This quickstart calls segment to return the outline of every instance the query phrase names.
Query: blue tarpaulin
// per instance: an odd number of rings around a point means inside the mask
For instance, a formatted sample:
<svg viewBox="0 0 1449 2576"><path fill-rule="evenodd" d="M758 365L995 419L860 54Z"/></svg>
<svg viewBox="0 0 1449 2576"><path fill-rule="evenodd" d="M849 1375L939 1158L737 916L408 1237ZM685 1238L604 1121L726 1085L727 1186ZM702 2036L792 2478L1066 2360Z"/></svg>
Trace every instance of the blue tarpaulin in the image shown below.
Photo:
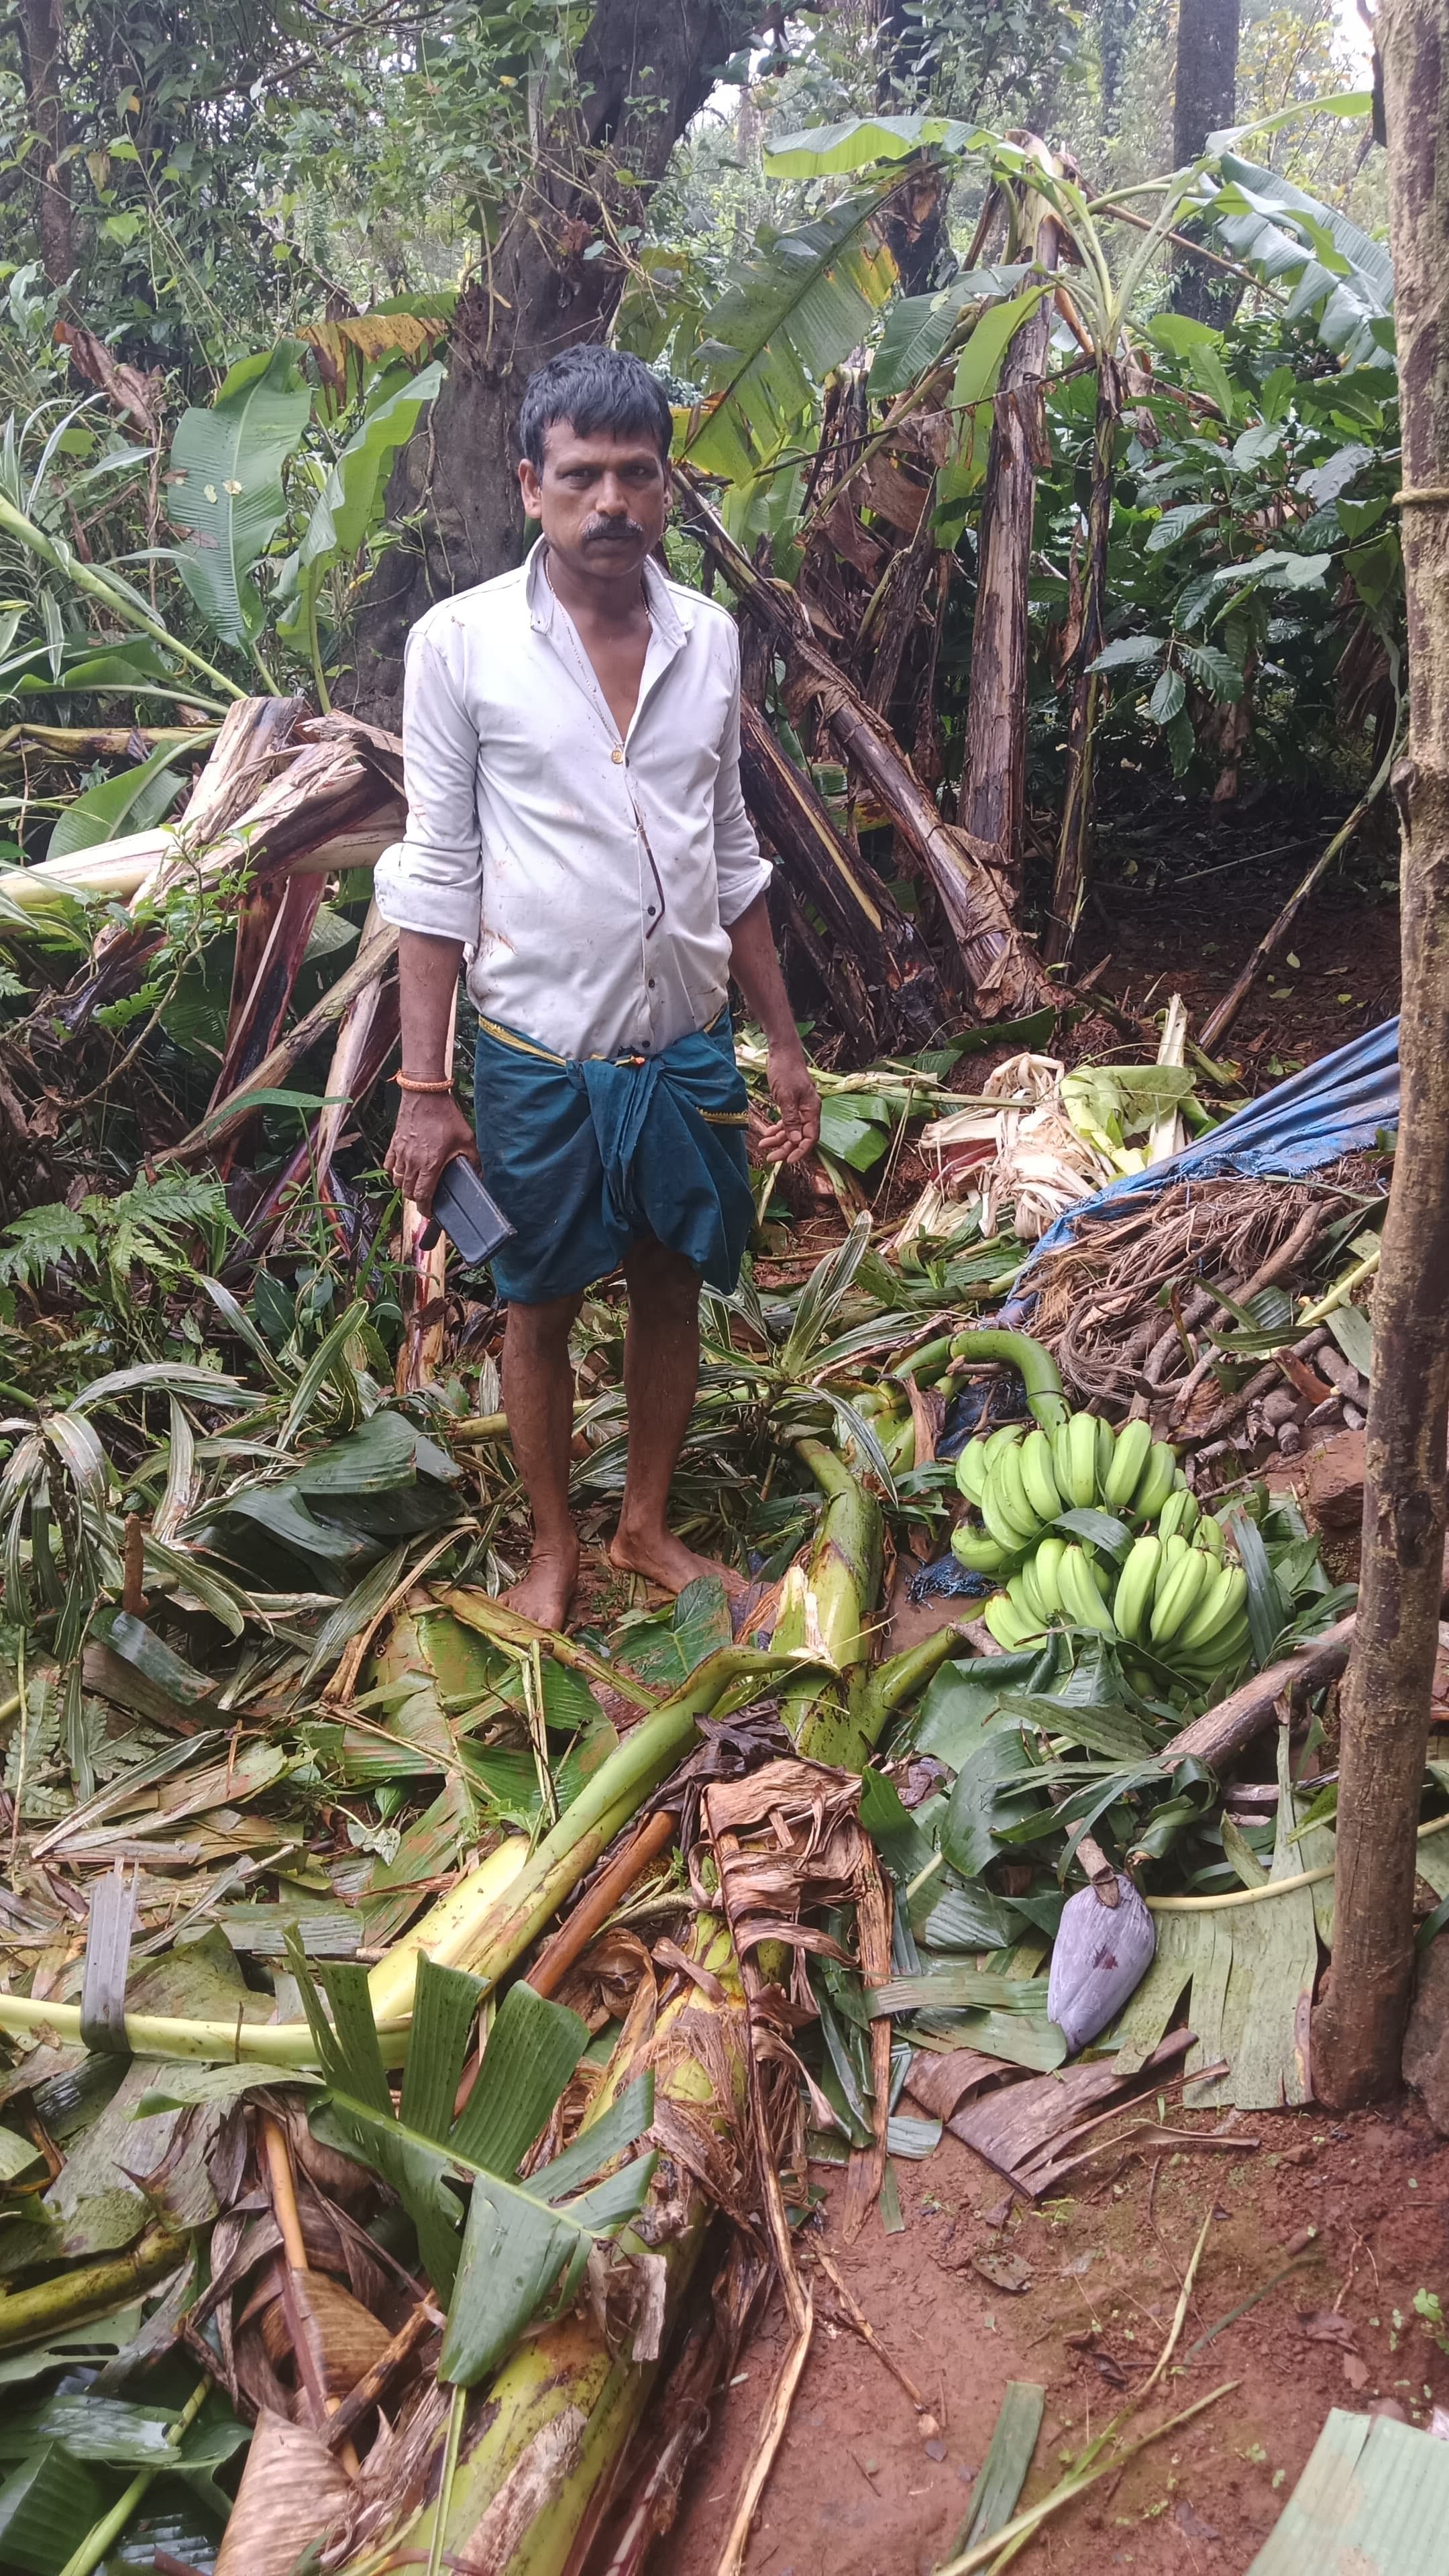
<svg viewBox="0 0 1449 2576"><path fill-rule="evenodd" d="M1398 1018L1368 1032L1280 1084L1173 1157L1115 1181L1065 1212L1039 1241L1032 1261L1067 1244L1084 1220L1151 1196L1172 1185L1234 1172L1257 1177L1300 1177L1358 1148L1371 1147L1380 1134L1397 1129L1399 1105Z"/></svg>

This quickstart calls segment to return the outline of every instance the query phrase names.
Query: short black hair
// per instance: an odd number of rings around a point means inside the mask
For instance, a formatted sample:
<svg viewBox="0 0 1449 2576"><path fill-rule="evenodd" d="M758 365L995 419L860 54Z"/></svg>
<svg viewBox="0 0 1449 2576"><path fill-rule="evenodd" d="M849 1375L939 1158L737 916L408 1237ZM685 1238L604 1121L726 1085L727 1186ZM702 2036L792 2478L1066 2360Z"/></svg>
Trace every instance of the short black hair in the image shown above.
<svg viewBox="0 0 1449 2576"><path fill-rule="evenodd" d="M528 378L520 411L519 432L522 450L538 474L543 470L546 427L565 421L582 437L602 433L648 435L657 441L662 461L668 461L672 439L672 415L666 395L648 366L633 354L583 342L552 357Z"/></svg>

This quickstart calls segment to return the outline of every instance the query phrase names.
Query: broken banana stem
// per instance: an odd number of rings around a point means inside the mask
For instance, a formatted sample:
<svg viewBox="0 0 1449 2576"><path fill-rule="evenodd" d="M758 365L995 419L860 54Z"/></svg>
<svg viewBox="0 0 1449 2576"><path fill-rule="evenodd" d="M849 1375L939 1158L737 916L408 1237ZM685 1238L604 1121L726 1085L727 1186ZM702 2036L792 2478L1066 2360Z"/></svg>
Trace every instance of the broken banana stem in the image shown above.
<svg viewBox="0 0 1449 2576"><path fill-rule="evenodd" d="M176 2269L186 2257L191 2239L154 2226L126 2253L0 2297L0 2350L6 2350L109 2314Z"/></svg>
<svg viewBox="0 0 1449 2576"><path fill-rule="evenodd" d="M852 1706L853 1683L866 1669L870 1650L868 1623L877 1603L882 1571L882 1525L879 1507L840 1457L820 1441L804 1438L795 1447L827 1498L806 1571L787 1583L775 1632L776 1643L821 1651L835 1670L828 1680L805 1680L782 1695L782 1719L799 1753L807 1759L859 1771L873 1742Z"/></svg>
<svg viewBox="0 0 1449 2576"><path fill-rule="evenodd" d="M472 2394L448 2503L441 2564L487 2568L492 2576L561 2576L577 2565L610 2500L619 2463L658 2380L661 2345L677 2315L705 2241L712 2205L696 2180L664 2152L647 2204L669 2229L657 2244L647 2220L620 2240L624 2252L640 2253L646 2236L665 2264L663 2315L652 2318L647 2358L611 2353L593 2313L581 2305L518 2346L490 2387ZM641 2044L625 2029L589 2117L597 2117L647 2065L655 2068L657 2103L677 2106L688 2121L707 2123L722 2141L743 2122L746 2092L744 1994L731 1938L723 1921L701 1913L691 1926L686 1953L706 1985L691 1982L662 2012L652 2036ZM380 2576L406 2552L420 2564L436 2543L436 2494L382 2546L347 2562L337 2576ZM729 2097L721 2100L711 2066L724 2073ZM702 2045L699 2024L711 2023L710 2045ZM443 2458L440 2426L435 2459Z"/></svg>

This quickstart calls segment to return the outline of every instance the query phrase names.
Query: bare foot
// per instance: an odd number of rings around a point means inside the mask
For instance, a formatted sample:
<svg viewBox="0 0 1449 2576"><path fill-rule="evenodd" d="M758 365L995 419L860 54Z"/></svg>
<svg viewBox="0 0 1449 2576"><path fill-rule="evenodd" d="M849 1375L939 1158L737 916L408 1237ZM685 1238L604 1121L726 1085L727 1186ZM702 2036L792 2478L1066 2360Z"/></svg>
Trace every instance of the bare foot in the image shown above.
<svg viewBox="0 0 1449 2576"><path fill-rule="evenodd" d="M578 1580L580 1549L576 1538L564 1544L545 1547L535 1545L525 1577L503 1595L506 1606L542 1627L556 1632L563 1631Z"/></svg>
<svg viewBox="0 0 1449 2576"><path fill-rule="evenodd" d="M638 1573L676 1597L691 1583L707 1576L723 1581L728 1596L733 1597L744 1589L741 1578L733 1569L693 1551L666 1529L650 1532L628 1528L622 1522L609 1550L610 1562L620 1570Z"/></svg>

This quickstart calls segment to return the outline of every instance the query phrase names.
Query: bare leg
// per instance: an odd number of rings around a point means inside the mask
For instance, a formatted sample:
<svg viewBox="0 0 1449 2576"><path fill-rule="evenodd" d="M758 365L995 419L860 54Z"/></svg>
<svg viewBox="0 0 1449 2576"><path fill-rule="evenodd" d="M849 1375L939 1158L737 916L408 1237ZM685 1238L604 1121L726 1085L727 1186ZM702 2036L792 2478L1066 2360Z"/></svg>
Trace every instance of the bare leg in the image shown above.
<svg viewBox="0 0 1449 2576"><path fill-rule="evenodd" d="M633 1245L623 1265L631 1301L624 1353L624 1380L629 1426L628 1473L618 1531L610 1550L611 1561L621 1569L636 1571L676 1595L701 1575L720 1574L732 1589L740 1586L729 1570L691 1550L669 1532L666 1517L671 1480L687 1428L697 1387L699 1356L698 1312L699 1274L683 1257L652 1240Z"/></svg>
<svg viewBox="0 0 1449 2576"><path fill-rule="evenodd" d="M503 1394L515 1459L528 1497L534 1523L534 1541L528 1572L507 1594L508 1604L544 1627L562 1629L577 1582L580 1547L568 1505L573 1386L567 1338L582 1303L581 1295L534 1305L509 1306L503 1356Z"/></svg>

